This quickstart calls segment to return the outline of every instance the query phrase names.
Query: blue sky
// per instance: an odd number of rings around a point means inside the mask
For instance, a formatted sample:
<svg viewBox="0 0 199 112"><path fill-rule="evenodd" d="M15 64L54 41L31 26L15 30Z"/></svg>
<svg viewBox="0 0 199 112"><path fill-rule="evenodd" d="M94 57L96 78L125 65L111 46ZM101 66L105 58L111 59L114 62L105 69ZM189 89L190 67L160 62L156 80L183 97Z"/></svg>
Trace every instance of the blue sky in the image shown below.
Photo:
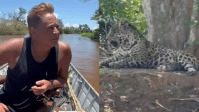
<svg viewBox="0 0 199 112"><path fill-rule="evenodd" d="M58 19L62 19L63 22L65 26L77 26L80 24L86 24L92 29L94 29L98 27L98 25L96 21L91 20L91 18L96 10L98 9L99 5L99 1L97 0L92 0L85 2L84 2L80 0L47 0L43 1L39 0L0 0L0 17L3 17L3 14L13 13L15 10L17 13L18 8L21 7L25 9L27 13L29 12L32 7L39 4L43 2L51 3L54 6L55 10L55 15L59 16L58 17Z"/></svg>

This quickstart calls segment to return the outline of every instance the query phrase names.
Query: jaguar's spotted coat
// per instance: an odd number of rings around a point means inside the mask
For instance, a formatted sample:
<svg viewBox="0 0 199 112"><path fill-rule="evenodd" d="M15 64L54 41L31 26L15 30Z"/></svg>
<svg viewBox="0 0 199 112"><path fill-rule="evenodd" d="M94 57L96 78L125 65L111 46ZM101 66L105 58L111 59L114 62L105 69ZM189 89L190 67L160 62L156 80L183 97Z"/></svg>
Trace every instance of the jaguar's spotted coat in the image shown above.
<svg viewBox="0 0 199 112"><path fill-rule="evenodd" d="M167 71L182 70L182 69L187 71L188 75L192 75L197 72L196 71L197 61L196 57L195 57L184 51L177 51L172 49L168 49L156 44L150 42L139 33L136 28L128 23L119 23L112 26L106 38L108 43L114 51L114 55L102 61L100 61L100 67L104 66L111 67L117 67L121 68L125 67L130 68L156 68L161 71Z"/></svg>

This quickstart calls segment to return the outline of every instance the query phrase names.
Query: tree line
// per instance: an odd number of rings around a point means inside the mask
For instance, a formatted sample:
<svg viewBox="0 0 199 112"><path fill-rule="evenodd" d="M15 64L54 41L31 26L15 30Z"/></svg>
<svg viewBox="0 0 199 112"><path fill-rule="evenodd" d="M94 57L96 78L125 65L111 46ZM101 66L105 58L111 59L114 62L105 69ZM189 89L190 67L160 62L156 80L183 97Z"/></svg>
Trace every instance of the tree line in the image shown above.
<svg viewBox="0 0 199 112"><path fill-rule="evenodd" d="M79 25L79 27L69 26L64 26L63 21L62 23L62 19L58 19L60 33L63 34L63 33L66 34L80 34L86 32L92 32L92 31L88 25L87 24Z"/></svg>
<svg viewBox="0 0 199 112"><path fill-rule="evenodd" d="M28 29L26 24L26 20L25 17L26 11L25 9L20 7L18 12L15 12L7 14L3 14L3 17L0 18L0 35L24 35L28 33ZM6 17L7 15L7 19Z"/></svg>

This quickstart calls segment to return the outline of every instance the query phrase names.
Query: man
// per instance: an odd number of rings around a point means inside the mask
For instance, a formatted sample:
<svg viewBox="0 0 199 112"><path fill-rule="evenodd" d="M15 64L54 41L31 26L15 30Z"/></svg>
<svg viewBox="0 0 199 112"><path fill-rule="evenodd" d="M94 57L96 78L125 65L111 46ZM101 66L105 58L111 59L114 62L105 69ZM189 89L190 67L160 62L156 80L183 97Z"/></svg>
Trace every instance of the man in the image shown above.
<svg viewBox="0 0 199 112"><path fill-rule="evenodd" d="M42 3L32 8L33 9L29 12L28 19L28 25L30 37L26 38L18 38L10 40L0 46L0 65L6 64L7 62L9 66L5 80L4 87L2 92L3 92L0 96L0 112L4 112L9 111L10 108L18 112L34 112L40 107L42 103L37 100L37 96L42 94L49 90L54 88L63 86L67 82L68 70L71 59L72 58L70 46L66 43L60 42L58 41L59 37L59 27L58 22L56 18L53 13L54 13L54 8L51 4L47 3Z"/></svg>

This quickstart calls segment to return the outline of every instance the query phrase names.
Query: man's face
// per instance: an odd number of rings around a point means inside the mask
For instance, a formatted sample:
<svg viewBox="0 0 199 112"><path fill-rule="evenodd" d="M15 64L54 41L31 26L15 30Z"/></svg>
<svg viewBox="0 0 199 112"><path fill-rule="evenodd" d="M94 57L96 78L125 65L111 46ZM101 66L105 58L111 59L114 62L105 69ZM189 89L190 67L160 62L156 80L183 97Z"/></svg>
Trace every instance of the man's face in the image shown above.
<svg viewBox="0 0 199 112"><path fill-rule="evenodd" d="M39 24L37 28L34 29L35 34L34 32L34 34L37 39L44 44L49 46L51 47L56 46L59 39L59 34L60 34L59 30L59 26L58 22L56 18L53 14L48 13L44 15L42 15L40 24Z"/></svg>

